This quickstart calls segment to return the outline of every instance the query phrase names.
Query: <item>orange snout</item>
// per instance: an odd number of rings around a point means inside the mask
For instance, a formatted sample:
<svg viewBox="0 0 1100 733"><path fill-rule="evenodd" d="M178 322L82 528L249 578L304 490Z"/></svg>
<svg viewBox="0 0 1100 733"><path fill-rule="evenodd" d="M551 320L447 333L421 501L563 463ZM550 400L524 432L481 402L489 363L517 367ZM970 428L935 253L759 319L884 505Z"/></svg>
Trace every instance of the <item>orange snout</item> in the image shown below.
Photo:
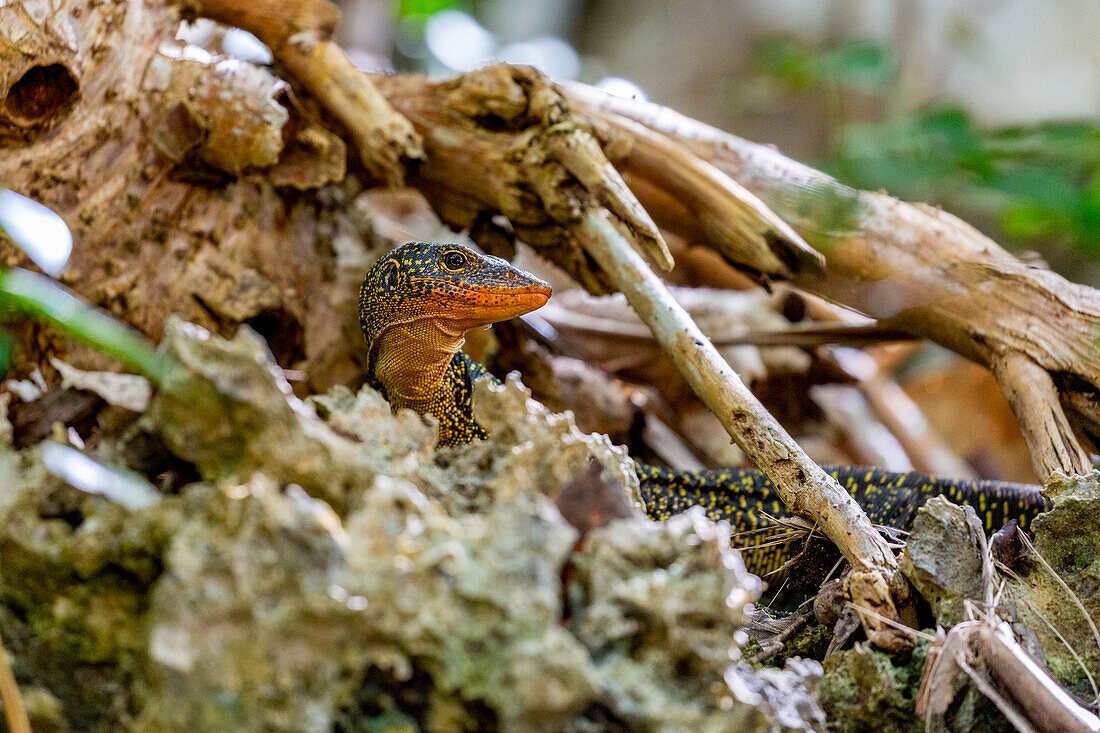
<svg viewBox="0 0 1100 733"><path fill-rule="evenodd" d="M552 293L550 285L531 276L526 276L521 283L518 277L515 287L484 289L464 289L458 298L452 292L448 309L454 319L472 327L490 324L510 319L536 310L546 304Z"/></svg>

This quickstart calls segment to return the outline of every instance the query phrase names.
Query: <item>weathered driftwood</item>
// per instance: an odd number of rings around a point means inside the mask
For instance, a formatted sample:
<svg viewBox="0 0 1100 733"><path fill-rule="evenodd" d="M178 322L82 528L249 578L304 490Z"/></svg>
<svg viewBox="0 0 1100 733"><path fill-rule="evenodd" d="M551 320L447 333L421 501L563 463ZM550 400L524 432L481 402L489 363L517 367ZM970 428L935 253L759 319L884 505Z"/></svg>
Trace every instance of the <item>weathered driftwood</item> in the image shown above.
<svg viewBox="0 0 1100 733"><path fill-rule="evenodd" d="M676 141L755 193L827 258L825 276L808 269L795 270L790 278L796 285L862 311L886 326L898 327L941 344L992 369L1018 417L1040 478L1056 470L1082 474L1091 464L1073 432L1062 403L1094 434L1100 409L1096 395L1100 385L1100 351L1097 347L1097 324L1100 320L1100 293L1014 257L965 222L933 207L899 201L885 194L854 190L815 170L792 161L768 146L752 143L655 105L611 97L584 85L568 84L568 97L612 129L628 133L641 124ZM651 204L644 186L638 195L662 226L678 228L677 217L692 222L696 215L665 196ZM623 162L628 180L647 174L628 157Z"/></svg>
<svg viewBox="0 0 1100 733"><path fill-rule="evenodd" d="M182 0L181 4L186 10L251 32L270 47L277 60L317 99L322 101L329 113L345 127L359 154L360 162L369 173L390 185L403 184L408 161L423 157L421 141L407 121L393 110L364 73L355 67L344 52L330 37L340 16L337 6L325 0L297 0L291 3L274 0Z"/></svg>

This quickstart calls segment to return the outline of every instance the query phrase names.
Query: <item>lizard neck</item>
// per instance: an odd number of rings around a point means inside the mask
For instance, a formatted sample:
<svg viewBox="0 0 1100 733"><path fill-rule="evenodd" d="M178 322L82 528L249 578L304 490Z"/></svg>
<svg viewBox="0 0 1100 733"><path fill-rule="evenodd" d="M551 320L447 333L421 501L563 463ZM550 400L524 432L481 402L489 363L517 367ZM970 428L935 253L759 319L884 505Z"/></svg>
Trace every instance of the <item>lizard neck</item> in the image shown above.
<svg viewBox="0 0 1100 733"><path fill-rule="evenodd" d="M444 388L445 377L451 367L452 359L464 343L465 331L441 319L421 319L387 329L379 338L375 346L376 358L373 368L374 379L384 388L388 399L395 408L406 407L423 413L436 400L438 391Z"/></svg>
<svg viewBox="0 0 1100 733"><path fill-rule="evenodd" d="M438 423L438 446L455 446L487 438L488 434L473 416L472 389L474 380L486 374L485 370L459 350L451 358L437 384L426 397L416 399L415 404L399 397L387 395L393 410L406 407L421 413L433 415Z"/></svg>

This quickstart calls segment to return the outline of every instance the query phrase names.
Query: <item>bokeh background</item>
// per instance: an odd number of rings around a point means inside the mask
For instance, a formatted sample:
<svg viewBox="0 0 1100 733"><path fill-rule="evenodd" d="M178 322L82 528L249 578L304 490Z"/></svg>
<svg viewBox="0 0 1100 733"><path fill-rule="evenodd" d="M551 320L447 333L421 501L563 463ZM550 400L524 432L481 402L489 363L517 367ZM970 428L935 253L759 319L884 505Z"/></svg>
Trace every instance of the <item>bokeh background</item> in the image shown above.
<svg viewBox="0 0 1100 733"><path fill-rule="evenodd" d="M1018 254L1041 260L1073 280L1100 286L1100 3L1092 0L534 0L344 0L340 39L357 63L370 70L420 71L441 76L469 70L494 60L534 64L554 77L595 83L617 93L643 97L758 142L773 143L787 155L830 172L855 187L886 190L902 198L935 203L969 221Z"/></svg>

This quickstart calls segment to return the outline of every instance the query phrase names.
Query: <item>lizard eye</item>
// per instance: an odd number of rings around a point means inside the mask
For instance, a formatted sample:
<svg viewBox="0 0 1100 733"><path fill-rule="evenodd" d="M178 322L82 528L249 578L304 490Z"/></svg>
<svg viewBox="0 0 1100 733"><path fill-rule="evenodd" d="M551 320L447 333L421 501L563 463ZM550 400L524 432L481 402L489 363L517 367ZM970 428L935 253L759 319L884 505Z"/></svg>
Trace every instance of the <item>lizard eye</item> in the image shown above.
<svg viewBox="0 0 1100 733"><path fill-rule="evenodd" d="M387 268L387 269L383 276L383 284L385 288L390 290L398 288L398 269L396 266L392 266Z"/></svg>
<svg viewBox="0 0 1100 733"><path fill-rule="evenodd" d="M467 265L467 257L461 251L450 251L444 255L442 263L445 269L456 271L461 269Z"/></svg>

